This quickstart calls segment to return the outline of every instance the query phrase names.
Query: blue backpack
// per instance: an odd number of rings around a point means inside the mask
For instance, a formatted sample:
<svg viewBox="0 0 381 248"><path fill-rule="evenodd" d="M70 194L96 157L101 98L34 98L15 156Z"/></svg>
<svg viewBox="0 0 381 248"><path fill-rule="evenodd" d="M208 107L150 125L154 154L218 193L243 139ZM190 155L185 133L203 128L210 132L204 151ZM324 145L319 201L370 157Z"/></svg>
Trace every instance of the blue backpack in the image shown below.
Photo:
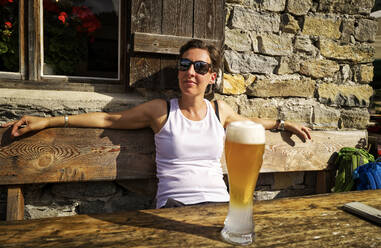
<svg viewBox="0 0 381 248"><path fill-rule="evenodd" d="M366 164L360 166L354 170L353 174L353 178L355 181L356 186L356 190L380 189L381 189L381 157L374 162L370 162Z"/></svg>

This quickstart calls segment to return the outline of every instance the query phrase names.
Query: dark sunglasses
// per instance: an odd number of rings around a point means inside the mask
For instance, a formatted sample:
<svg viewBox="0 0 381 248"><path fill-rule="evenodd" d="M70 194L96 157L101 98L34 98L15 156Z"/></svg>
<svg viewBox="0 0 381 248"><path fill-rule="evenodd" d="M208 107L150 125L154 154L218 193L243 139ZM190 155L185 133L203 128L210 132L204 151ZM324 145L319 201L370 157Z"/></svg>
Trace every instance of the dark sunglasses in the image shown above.
<svg viewBox="0 0 381 248"><path fill-rule="evenodd" d="M190 60L185 58L181 58L179 61L178 66L178 70L181 71L187 71L193 63L194 67L194 69L196 73L203 75L207 73L211 67L211 64L206 63L208 62L200 61L196 61L194 62Z"/></svg>

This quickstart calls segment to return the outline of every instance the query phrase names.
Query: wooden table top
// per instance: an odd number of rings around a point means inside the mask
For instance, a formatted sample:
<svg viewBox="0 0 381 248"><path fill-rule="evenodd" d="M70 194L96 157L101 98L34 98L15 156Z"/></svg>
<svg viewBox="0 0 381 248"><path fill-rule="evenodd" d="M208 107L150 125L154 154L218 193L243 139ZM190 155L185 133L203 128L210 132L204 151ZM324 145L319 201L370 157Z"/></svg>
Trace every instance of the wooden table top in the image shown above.
<svg viewBox="0 0 381 248"><path fill-rule="evenodd" d="M228 204L213 204L211 205L193 206L169 209L143 210L112 214L82 215L43 219L4 222L0 222L0 247L127 247L229 247L230 245L220 240L220 233L228 208ZM275 200L254 202L254 213L256 240L250 247L381 247L381 226L372 223L339 209L343 204L354 201L358 201L377 208L381 210L381 190L371 190L300 197L286 198Z"/></svg>

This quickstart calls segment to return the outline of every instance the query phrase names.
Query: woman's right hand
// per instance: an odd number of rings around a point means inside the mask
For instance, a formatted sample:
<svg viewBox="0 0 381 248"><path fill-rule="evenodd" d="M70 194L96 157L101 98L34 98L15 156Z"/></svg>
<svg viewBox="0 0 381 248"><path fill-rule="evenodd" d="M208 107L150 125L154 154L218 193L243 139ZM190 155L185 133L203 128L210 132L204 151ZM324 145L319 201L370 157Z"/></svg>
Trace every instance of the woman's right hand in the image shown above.
<svg viewBox="0 0 381 248"><path fill-rule="evenodd" d="M20 136L28 132L33 131L37 131L45 128L48 127L49 123L49 119L47 118L31 116L23 116L20 120L16 121L9 122L1 125L1 127L5 128L8 127L13 126L11 132L11 136L16 137Z"/></svg>

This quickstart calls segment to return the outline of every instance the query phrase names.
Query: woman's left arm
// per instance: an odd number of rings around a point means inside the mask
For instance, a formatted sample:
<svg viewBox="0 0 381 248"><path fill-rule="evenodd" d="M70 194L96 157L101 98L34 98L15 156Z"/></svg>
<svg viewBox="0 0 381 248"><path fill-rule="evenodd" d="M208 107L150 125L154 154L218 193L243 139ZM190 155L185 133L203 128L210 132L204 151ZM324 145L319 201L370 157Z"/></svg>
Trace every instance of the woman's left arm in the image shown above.
<svg viewBox="0 0 381 248"><path fill-rule="evenodd" d="M278 129L280 123L276 120L265 119L254 117L248 118L238 114L225 102L221 100L218 100L218 104L220 107L220 117L222 125L225 127L231 122L235 121L248 119L263 125L266 130ZM311 135L310 131L312 131L307 127L292 122L286 121L284 123L284 129L295 134L304 142L308 139L311 139Z"/></svg>
<svg viewBox="0 0 381 248"><path fill-rule="evenodd" d="M310 134L311 129L305 126L295 123L287 121L285 121L284 124L284 129L290 132L296 134L304 143L307 139L311 139L311 132ZM276 120L264 119L259 118L255 117L253 117L248 119L258 123L262 124L266 130L278 129L280 124L280 122Z"/></svg>

